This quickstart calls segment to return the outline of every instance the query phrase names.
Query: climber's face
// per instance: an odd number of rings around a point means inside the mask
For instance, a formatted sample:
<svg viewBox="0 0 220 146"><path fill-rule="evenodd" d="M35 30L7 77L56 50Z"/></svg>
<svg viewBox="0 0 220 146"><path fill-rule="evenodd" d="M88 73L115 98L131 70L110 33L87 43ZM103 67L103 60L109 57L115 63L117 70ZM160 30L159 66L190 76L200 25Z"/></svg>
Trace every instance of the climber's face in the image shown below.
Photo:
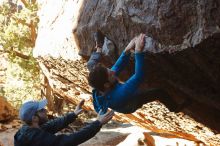
<svg viewBox="0 0 220 146"><path fill-rule="evenodd" d="M116 76L115 75L114 71L110 70L111 69L106 68L107 70L107 74L108 80L104 85L104 90L107 91L111 90L113 87L114 89L114 87L118 81Z"/></svg>
<svg viewBox="0 0 220 146"><path fill-rule="evenodd" d="M109 83L114 84L116 84L114 83L118 80L117 79L115 75L115 72L110 69L107 68L108 78Z"/></svg>

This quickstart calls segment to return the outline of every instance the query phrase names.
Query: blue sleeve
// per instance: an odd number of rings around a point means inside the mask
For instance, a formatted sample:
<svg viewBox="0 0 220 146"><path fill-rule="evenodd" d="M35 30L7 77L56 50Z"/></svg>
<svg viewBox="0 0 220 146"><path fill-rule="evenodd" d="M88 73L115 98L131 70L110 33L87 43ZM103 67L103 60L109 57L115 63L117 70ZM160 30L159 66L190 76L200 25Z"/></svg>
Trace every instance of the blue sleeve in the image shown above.
<svg viewBox="0 0 220 146"><path fill-rule="evenodd" d="M138 88L140 84L143 80L144 76L144 53L135 53L135 74L126 81L123 85L123 93L129 95L133 93L137 88L138 90Z"/></svg>
<svg viewBox="0 0 220 146"><path fill-rule="evenodd" d="M104 97L105 96L99 97L97 95L98 90L97 92L96 89L93 89L92 93L93 99L93 105L96 112L99 113L101 109L101 113L100 114L102 115L106 113L108 109L107 103Z"/></svg>
<svg viewBox="0 0 220 146"><path fill-rule="evenodd" d="M101 58L101 53L99 52L93 52L90 57L89 61L87 63L87 67L90 72L94 67L94 66L100 62Z"/></svg>
<svg viewBox="0 0 220 146"><path fill-rule="evenodd" d="M120 75L119 74L129 62L130 54L131 53L127 54L123 51L122 53L116 62L111 69L113 71L114 71L116 76Z"/></svg>
<svg viewBox="0 0 220 146"><path fill-rule="evenodd" d="M50 133L54 133L53 134L61 130L67 126L74 121L77 117L75 114L76 113L70 113L62 117L57 118L53 120L51 120L46 123L42 125L41 126L42 129Z"/></svg>

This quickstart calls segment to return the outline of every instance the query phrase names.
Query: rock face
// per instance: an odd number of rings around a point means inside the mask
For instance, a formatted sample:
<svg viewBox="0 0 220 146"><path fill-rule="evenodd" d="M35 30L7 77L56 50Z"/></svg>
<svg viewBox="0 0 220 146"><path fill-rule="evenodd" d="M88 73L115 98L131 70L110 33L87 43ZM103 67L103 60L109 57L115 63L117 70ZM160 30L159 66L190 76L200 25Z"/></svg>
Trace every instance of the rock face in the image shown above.
<svg viewBox="0 0 220 146"><path fill-rule="evenodd" d="M156 41L160 47L151 50L152 53L146 54L146 63L147 71L144 86L149 88L159 86L167 90L173 96L180 101L185 98L191 99L191 105L186 108L184 112L190 114L199 121L208 125L215 130L220 130L219 124L220 120L220 98L220 59L220 27L220 2L217 0L189 0L185 1L175 0L158 1L148 0L128 0L124 1L118 0L104 0L82 1L75 0L47 1L39 1L41 4L41 9L39 13L40 19L38 34L34 51L36 57L42 56L39 60L42 69L56 95L64 97L69 100L75 102L81 97L90 97L91 90L88 86L86 78L88 72L85 67L86 60L80 57L78 53L83 56L89 56L95 44L92 37L92 33L98 29L105 34L108 39L111 40L117 48L119 55L132 37L133 37L141 32L145 33ZM132 65L126 74L122 75L127 78L132 72ZM53 56L49 60L46 56Z"/></svg>
<svg viewBox="0 0 220 146"><path fill-rule="evenodd" d="M102 31L108 38L114 42L120 53L129 41L133 37L141 32L145 33L159 43L160 47L151 50L154 54L147 55L146 63L148 67L146 79L146 83L148 87L156 87L161 86L166 89L174 96L180 99L185 98L190 98L193 102L190 113L194 113L205 118L197 118L206 123L212 122L213 126L220 130L219 123L220 117L219 113L220 109L220 75L220 53L219 49L220 45L220 2L217 0L203 0L199 1L195 0L182 1L178 0L152 1L154 0L132 0L124 1L118 0L114 1L104 0L95 0L93 1L85 1L81 9L81 14L78 20L78 25L74 29L74 34L80 49L80 54L85 55L89 55L94 42L91 34L96 30ZM207 114L207 110L211 110L213 114ZM195 108L201 106L205 109L202 110ZM207 119L214 118L216 123Z"/></svg>
<svg viewBox="0 0 220 146"><path fill-rule="evenodd" d="M75 42L72 34L72 30L75 25L76 25L79 6L83 2L72 1L68 0L50 1L38 0L40 11L39 10L38 14L40 17L40 21L38 27L39 30L37 34L38 36L36 40L35 49L33 50L33 54L35 57L42 56L48 56L48 55L56 58L61 56L62 58L67 59L75 60L80 58L79 54L78 56L78 51L75 45Z"/></svg>
<svg viewBox="0 0 220 146"><path fill-rule="evenodd" d="M160 42L163 50L175 49L175 51L181 50L187 48L193 47L200 43L204 40L215 34L219 33L220 29L219 27L220 23L219 9L220 5L218 0L203 0L199 1L195 0L188 1L174 0L157 1L149 0L132 0L122 1L118 0L114 1L102 0L94 0L92 1L85 1L81 9L81 14L79 18L77 27L74 30L80 43L78 44L83 53L88 51L88 56L91 44L94 44L91 34L94 30L99 29L111 39L116 45L116 46L122 50L132 37L142 32L147 34Z"/></svg>
<svg viewBox="0 0 220 146"><path fill-rule="evenodd" d="M17 113L15 109L6 101L7 100L3 98L5 97L0 96L0 122L4 122L9 120L13 118L14 118Z"/></svg>

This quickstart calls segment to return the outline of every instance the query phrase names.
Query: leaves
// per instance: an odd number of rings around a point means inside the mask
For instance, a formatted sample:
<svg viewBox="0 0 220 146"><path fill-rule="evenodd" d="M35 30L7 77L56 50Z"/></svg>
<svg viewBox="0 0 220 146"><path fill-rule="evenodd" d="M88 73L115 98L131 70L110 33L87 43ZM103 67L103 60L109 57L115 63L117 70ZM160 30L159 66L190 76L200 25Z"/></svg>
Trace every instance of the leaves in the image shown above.
<svg viewBox="0 0 220 146"><path fill-rule="evenodd" d="M7 54L9 61L7 68L7 73L6 71L7 77L6 84L4 90L4 96L15 103L15 106L20 105L24 99L36 97L40 95L40 70L37 61L33 58L32 53L33 47L34 47L37 29L37 25L39 20L37 14L38 5L34 3L26 3L26 7L21 8L23 9L18 9L18 5L7 2L0 6L0 47L3 48L3 52Z"/></svg>

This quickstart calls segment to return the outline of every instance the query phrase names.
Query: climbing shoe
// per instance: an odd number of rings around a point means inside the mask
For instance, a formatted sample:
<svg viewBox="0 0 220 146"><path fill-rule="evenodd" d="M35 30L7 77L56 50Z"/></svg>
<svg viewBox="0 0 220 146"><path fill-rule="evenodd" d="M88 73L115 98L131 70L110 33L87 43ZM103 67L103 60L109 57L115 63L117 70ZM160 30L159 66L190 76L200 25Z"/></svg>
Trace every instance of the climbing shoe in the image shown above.
<svg viewBox="0 0 220 146"><path fill-rule="evenodd" d="M102 48L102 47L104 43L104 38L105 38L104 34L100 31L99 30L93 34L94 39L96 43L96 47L98 47Z"/></svg>

